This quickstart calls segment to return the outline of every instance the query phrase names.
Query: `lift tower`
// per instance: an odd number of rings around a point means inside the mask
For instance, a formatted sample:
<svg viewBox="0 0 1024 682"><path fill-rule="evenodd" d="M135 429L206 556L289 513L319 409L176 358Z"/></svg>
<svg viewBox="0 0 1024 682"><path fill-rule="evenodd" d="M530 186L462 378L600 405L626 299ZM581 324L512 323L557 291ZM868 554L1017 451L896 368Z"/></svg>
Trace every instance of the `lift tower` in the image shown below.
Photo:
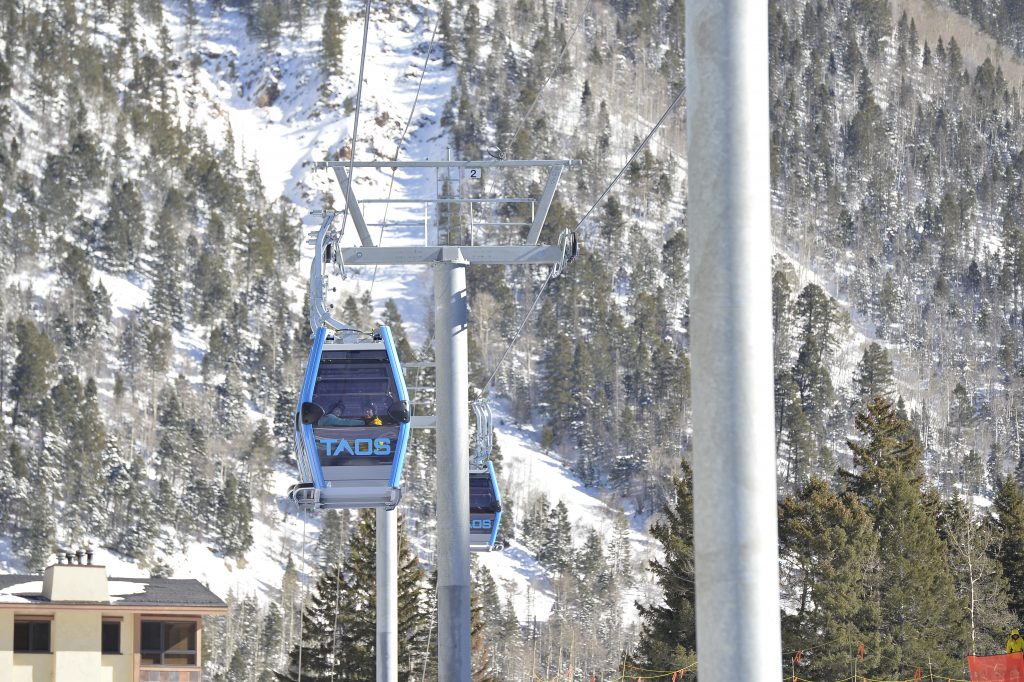
<svg viewBox="0 0 1024 682"><path fill-rule="evenodd" d="M769 150L768 6L760 0L686 0L686 53L691 319L691 376L693 412L696 602L697 645L701 682L780 682L781 650L773 408L771 322L771 236ZM739 628L750 634L738 648L734 639Z"/></svg>
<svg viewBox="0 0 1024 682"><path fill-rule="evenodd" d="M333 170L342 189L348 215L358 236L359 247L338 246L334 255L346 266L432 266L434 270L437 477L436 502L437 523L438 677L446 682L470 682L470 583L469 510L468 357L467 350L468 300L465 270L472 265L547 265L561 270L572 254L576 238L565 230L552 245L541 244L542 230L563 169L581 165L577 160L482 160L478 161L320 162L315 167ZM448 224L440 226L435 237L425 227L422 245L381 246L373 240L363 210L364 204L355 195L354 171L372 169L434 173L435 195L401 200L446 209ZM473 181L482 189L485 174L515 172L547 172L540 197L490 197L466 187ZM505 204L528 204L531 208L530 220L511 224L500 245L481 244L496 231L494 223L474 221L482 206L496 207ZM394 642L397 618L397 600L386 594L378 597L378 624L378 634L388 633L387 642ZM389 645L389 656L378 656L378 681L389 682L394 665L390 659L398 653ZM398 589L393 580L378 582L379 593ZM394 567L394 561L382 556L379 547L378 562ZM378 524L387 516L394 525L394 512L378 514ZM395 551L392 536L388 536L385 551ZM459 219L452 221L451 208L459 208Z"/></svg>

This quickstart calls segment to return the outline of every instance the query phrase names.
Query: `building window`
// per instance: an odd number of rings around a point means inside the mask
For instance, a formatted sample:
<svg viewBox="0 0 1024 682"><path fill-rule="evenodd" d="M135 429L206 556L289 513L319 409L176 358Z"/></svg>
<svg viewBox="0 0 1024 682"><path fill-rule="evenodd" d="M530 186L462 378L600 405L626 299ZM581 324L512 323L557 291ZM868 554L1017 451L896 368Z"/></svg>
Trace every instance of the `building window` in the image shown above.
<svg viewBox="0 0 1024 682"><path fill-rule="evenodd" d="M102 621L102 654L121 654L121 621Z"/></svg>
<svg viewBox="0 0 1024 682"><path fill-rule="evenodd" d="M13 650L17 653L50 653L50 621L38 620L15 620L14 627L14 641Z"/></svg>
<svg viewBox="0 0 1024 682"><path fill-rule="evenodd" d="M193 666L197 665L197 636L198 624L194 622L141 621L141 665Z"/></svg>

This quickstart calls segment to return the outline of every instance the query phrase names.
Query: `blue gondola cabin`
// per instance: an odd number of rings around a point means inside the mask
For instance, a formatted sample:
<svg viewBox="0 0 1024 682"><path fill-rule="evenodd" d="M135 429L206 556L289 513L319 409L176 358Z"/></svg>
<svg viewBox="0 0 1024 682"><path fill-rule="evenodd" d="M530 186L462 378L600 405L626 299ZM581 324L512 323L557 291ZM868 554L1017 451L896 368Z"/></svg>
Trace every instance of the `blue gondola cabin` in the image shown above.
<svg viewBox="0 0 1024 682"><path fill-rule="evenodd" d="M469 475L470 506L469 533L471 551L488 551L501 548L497 544L497 534L501 516L501 500L492 463L488 461L484 470L470 470Z"/></svg>
<svg viewBox="0 0 1024 682"><path fill-rule="evenodd" d="M401 499L401 477L410 429L410 417L406 387L390 330L382 325L371 341L337 342L327 329L319 329L315 334L295 417L295 442L301 482L290 489L289 495L300 504L320 509L385 507L392 510Z"/></svg>

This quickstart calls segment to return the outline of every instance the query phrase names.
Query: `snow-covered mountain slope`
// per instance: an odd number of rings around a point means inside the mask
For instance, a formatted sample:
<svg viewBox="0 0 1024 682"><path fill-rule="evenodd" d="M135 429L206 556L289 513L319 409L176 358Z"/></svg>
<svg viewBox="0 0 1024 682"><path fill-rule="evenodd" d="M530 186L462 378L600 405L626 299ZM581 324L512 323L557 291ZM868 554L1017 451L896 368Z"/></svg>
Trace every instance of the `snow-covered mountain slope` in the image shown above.
<svg viewBox="0 0 1024 682"><path fill-rule="evenodd" d="M269 201L283 196L304 210L344 206L341 190L332 172L312 169L313 162L349 159L356 112L359 116L355 161L445 159L445 136L439 118L455 78L454 69L442 67L440 48L431 42L437 17L436 9L428 4L411 6L397 13L374 10L371 15L359 112L354 111L362 43L362 4L350 3L344 34L330 38L344 45L344 74L325 83L319 73L319 27L313 26L299 39L284 39L270 54L245 35L245 17L227 8L215 14L209 6L200 20L204 61L198 82L210 116L210 125L234 136L241 154L256 163ZM376 272L351 270L349 278L339 283L338 299L370 289L377 304L394 297L414 339L423 341L422 269L383 268ZM423 244L423 207L379 204L364 205L367 223L379 229L383 245ZM401 199L434 194L432 179L383 171L355 172L359 200ZM303 288L313 248L307 244L296 272L296 288ZM355 244L354 229L349 229L345 243ZM320 221L311 218L304 223L315 231ZM267 89L280 93L269 103Z"/></svg>

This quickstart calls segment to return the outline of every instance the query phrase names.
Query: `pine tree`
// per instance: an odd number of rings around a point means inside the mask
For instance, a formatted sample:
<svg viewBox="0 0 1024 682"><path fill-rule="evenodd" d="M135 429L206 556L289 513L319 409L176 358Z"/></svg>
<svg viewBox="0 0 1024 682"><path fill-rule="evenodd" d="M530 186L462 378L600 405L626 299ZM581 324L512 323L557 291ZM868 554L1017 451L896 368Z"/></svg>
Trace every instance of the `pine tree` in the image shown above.
<svg viewBox="0 0 1024 682"><path fill-rule="evenodd" d="M893 374L893 367L886 350L873 341L864 351L856 370L855 381L859 396L863 399L878 396L891 399L895 390Z"/></svg>
<svg viewBox="0 0 1024 682"><path fill-rule="evenodd" d="M220 425L227 435L232 436L238 432L245 424L246 419L245 410L245 386L238 363L233 360L228 362L223 381L216 386L217 408Z"/></svg>
<svg viewBox="0 0 1024 682"><path fill-rule="evenodd" d="M194 285L195 294L192 299L192 318L200 324L208 324L223 316L232 295L232 286L231 271L221 251L214 245L203 247L195 266Z"/></svg>
<svg viewBox="0 0 1024 682"><path fill-rule="evenodd" d="M338 628L336 645L332 641L332 649L336 647L341 680L364 680L373 678L376 665L375 651L376 643L375 619L376 615L376 516L375 510L361 510L357 516L355 529L350 540L349 553L343 568L344 587L338 605Z"/></svg>
<svg viewBox="0 0 1024 682"><path fill-rule="evenodd" d="M409 541L404 520L400 516L398 520L398 620L399 646L398 661L400 682L409 682L419 679L420 667L429 635L428 631L431 626L431 619L427 609L425 590L425 573Z"/></svg>
<svg viewBox="0 0 1024 682"><path fill-rule="evenodd" d="M111 538L111 547L127 557L140 558L148 553L159 531L159 522L155 516L153 497L146 478L146 468L141 455L137 452L127 463L115 446L109 446L105 455L105 470L110 471L108 480L118 479L121 485L115 488L108 522ZM161 514L169 508L161 505Z"/></svg>
<svg viewBox="0 0 1024 682"><path fill-rule="evenodd" d="M261 674L258 678L258 682L272 682L276 679L272 671L278 668L281 662L280 651L283 635L283 618L280 607L271 602L267 607L263 620L260 641L260 649L264 663Z"/></svg>
<svg viewBox="0 0 1024 682"><path fill-rule="evenodd" d="M335 566L343 564L346 556L351 524L351 512L344 510L328 510L322 516L320 533L317 538L318 563L322 566Z"/></svg>
<svg viewBox="0 0 1024 682"><path fill-rule="evenodd" d="M479 58L480 26L480 12L476 3L471 0L465 7L465 13L463 19L462 34L463 62L464 68L476 70Z"/></svg>
<svg viewBox="0 0 1024 682"><path fill-rule="evenodd" d="M549 534L548 530L550 505L546 496L542 492L537 498L531 499L522 519L522 542L537 554L547 541Z"/></svg>
<svg viewBox="0 0 1024 682"><path fill-rule="evenodd" d="M550 510L547 521L544 527L544 536L537 550L537 559L549 570L558 575L568 570L571 564L572 555L571 553L572 525L568 517L568 509L563 501L559 500L555 506Z"/></svg>
<svg viewBox="0 0 1024 682"><path fill-rule="evenodd" d="M193 423L188 414L186 406L183 401L188 398L179 392L176 386L169 385L162 389L157 398L157 430L158 444L155 461L155 466L160 477L169 480L174 487L179 481L192 476L195 472L195 464L190 456L190 433Z"/></svg>
<svg viewBox="0 0 1024 682"><path fill-rule="evenodd" d="M275 46L280 37L281 31L282 16L280 4L271 0L258 0L248 7L249 13L247 17L247 29L252 36L260 38L264 46L269 48Z"/></svg>
<svg viewBox="0 0 1024 682"><path fill-rule="evenodd" d="M340 2L336 0L326 0L322 24L321 53L321 69L324 76L324 95L328 94L330 78L340 76L342 71L343 41L345 21Z"/></svg>
<svg viewBox="0 0 1024 682"><path fill-rule="evenodd" d="M85 105L80 98L75 97L68 105L75 112L66 120L69 128L67 141L56 153L47 155L39 188L40 195L48 199L40 204L40 216L47 224L56 224L78 214L84 192L99 188L105 180L100 142L95 133L89 129ZM53 79L46 84L50 87L60 79ZM44 239L50 235L43 234ZM36 75L42 71L37 69Z"/></svg>
<svg viewBox="0 0 1024 682"><path fill-rule="evenodd" d="M143 346L146 368L151 374L154 380L153 384L158 387L163 381L156 381L158 376L166 373L173 358L174 350L172 331L155 320L146 327L143 339ZM149 317L149 310L143 310L143 316Z"/></svg>
<svg viewBox="0 0 1024 682"><path fill-rule="evenodd" d="M819 444L823 444L826 433L826 423L835 404L835 391L830 371L826 363L820 339L816 336L808 336L800 349L797 361L792 370L792 375L800 394L800 407L811 427L812 432L818 437Z"/></svg>
<svg viewBox="0 0 1024 682"><path fill-rule="evenodd" d="M343 563L326 563L318 580L315 592L303 616L303 680L314 682L334 679L338 682L373 679L376 666L376 535L374 510L361 510L358 515L355 529L350 539L348 554ZM399 620L399 679L404 682L412 677L427 635L428 622L422 600L422 570L403 530L403 524L399 522L399 589L398 598ZM297 681L299 648L297 644L290 654L287 672L278 673L279 681Z"/></svg>
<svg viewBox="0 0 1024 682"><path fill-rule="evenodd" d="M358 329L367 329L371 327L373 315L372 301L369 297L370 293L368 289L363 295L358 298L354 296L348 296L343 305L343 319L349 324Z"/></svg>
<svg viewBox="0 0 1024 682"><path fill-rule="evenodd" d="M642 623L635 659L639 665L658 670L675 670L685 667L696 660L695 584L693 542L694 518L692 488L692 471L685 461L682 466L682 476L675 480L675 495L671 506L664 510L664 520L654 523L650 534L660 543L665 554L664 559L651 559L650 567L662 592L663 600L657 605L636 604Z"/></svg>
<svg viewBox="0 0 1024 682"><path fill-rule="evenodd" d="M492 664L491 653L488 646L489 639L487 631L487 625L482 602L485 594L493 595L495 587L492 579L488 585L486 579L482 581L474 580L474 588L481 582L481 589L474 589L471 593L471 599L470 616L471 678L472 682L501 682L499 678L492 673Z"/></svg>
<svg viewBox="0 0 1024 682"><path fill-rule="evenodd" d="M278 655L284 659L298 638L299 624L303 616L300 605L302 591L300 587L298 574L293 557L290 552L286 559L281 584L282 632L282 648Z"/></svg>
<svg viewBox="0 0 1024 682"><path fill-rule="evenodd" d="M137 387L141 381L145 350L145 330L140 315L136 310L121 320L122 325L121 332L118 337L117 361L121 371L120 375L126 383L130 393L130 397L134 402Z"/></svg>
<svg viewBox="0 0 1024 682"><path fill-rule="evenodd" d="M777 268L773 274L772 285L774 348L775 368L778 369L789 364L790 340L792 332L793 306L791 300L791 286L785 271Z"/></svg>
<svg viewBox="0 0 1024 682"><path fill-rule="evenodd" d="M56 361L56 351L53 344L47 336L41 332L33 321L23 317L16 324L16 340L18 352L15 361L11 378L10 396L14 402L13 415L14 424L19 424L25 418L33 420L37 423L45 422L52 409L51 403L48 399L54 365Z"/></svg>
<svg viewBox="0 0 1024 682"><path fill-rule="evenodd" d="M266 478L270 471L274 452L271 433L266 420L260 420L250 438L248 445L243 451L240 458L246 465L245 485L251 490L260 490L264 487Z"/></svg>
<svg viewBox="0 0 1024 682"><path fill-rule="evenodd" d="M865 642L865 658L859 666L862 670L877 665L879 658L878 633L881 618L873 569L877 565L878 541L870 514L854 495L834 493L821 478L813 478L795 496L783 500L779 510L780 562L783 598L792 606L782 618L784 650L807 650L801 661L800 676L812 679L837 679L848 674L850 661L849 642Z"/></svg>
<svg viewBox="0 0 1024 682"><path fill-rule="evenodd" d="M1005 478L998 487L988 522L993 529L996 541L990 549L991 556L999 563L1008 585L1008 607L1013 614L1017 622L1024 620L1024 496L1017 482L1012 475Z"/></svg>
<svg viewBox="0 0 1024 682"><path fill-rule="evenodd" d="M75 374L65 374L61 381L51 390L51 397L59 418L53 419L53 429L60 441L60 463L66 474L63 484L65 501L70 505L75 518L86 522L91 531L99 526L102 506L99 502L103 486L101 462L106 443L105 426L100 416L95 379L89 378L84 388Z"/></svg>
<svg viewBox="0 0 1024 682"><path fill-rule="evenodd" d="M403 320L393 299L389 298L385 303L385 307L383 319L383 323L389 327L393 336L397 353L400 359L415 359L416 354L409 341L403 324Z"/></svg>
<svg viewBox="0 0 1024 682"><path fill-rule="evenodd" d="M225 556L241 559L252 546L253 540L251 529L252 517L251 502L248 492L240 486L237 477L232 473L228 473L218 501L217 525L219 537L219 547Z"/></svg>
<svg viewBox="0 0 1024 682"><path fill-rule="evenodd" d="M847 475L851 491L857 495L872 516L879 543L878 587L882 618L882 656L877 673L895 674L899 669L930 657L937 671L950 671L955 668L949 652L960 651L964 641L963 603L955 596L953 580L946 557L946 549L936 529L937 508L923 491L922 447L911 424L892 403L882 398L874 398L856 418L856 426L862 437L861 442L848 441L859 472Z"/></svg>
<svg viewBox="0 0 1024 682"><path fill-rule="evenodd" d="M299 682L301 660L301 679L310 682L324 682L353 679L345 676L341 661L335 652L334 638L337 631L336 618L344 585L339 567L329 567L318 578L315 588L308 597L308 602L302 616L302 641L296 643L291 652L286 670L277 673L277 681L282 682ZM372 668L369 676L362 679L372 679Z"/></svg>
<svg viewBox="0 0 1024 682"><path fill-rule="evenodd" d="M797 298L794 307L794 312L800 331L801 337L805 344L808 339L814 338L817 342L818 354L814 359L820 362L823 358L835 348L836 343L837 309L835 301L819 286L813 283L805 286Z"/></svg>
<svg viewBox="0 0 1024 682"><path fill-rule="evenodd" d="M571 418L570 412L574 379L571 373L573 354L573 341L560 335L550 339L544 356L542 374L542 382L543 399L547 406L546 412L549 424L559 424L568 422ZM554 443L542 443L547 447Z"/></svg>
<svg viewBox="0 0 1024 682"><path fill-rule="evenodd" d="M110 202L108 214L101 226L100 239L100 248L110 269L116 272L126 272L137 267L146 232L145 219L141 195L134 182L119 176L113 182L110 188Z"/></svg>
<svg viewBox="0 0 1024 682"><path fill-rule="evenodd" d="M63 329L73 330L73 334L67 335L68 341L76 341L76 349L95 339L111 316L109 298L101 282L94 288L91 282L93 271L85 251L72 243L62 240L55 245L56 252L62 254L57 266L60 276L61 294L55 304L59 311L57 315L57 325Z"/></svg>
<svg viewBox="0 0 1024 682"><path fill-rule="evenodd" d="M455 30L452 20L451 5L449 0L441 0L439 11L438 26L439 42L443 50L443 66L449 67L453 64L457 54L458 45L458 41L455 36Z"/></svg>
<svg viewBox="0 0 1024 682"><path fill-rule="evenodd" d="M152 255L153 279L153 287L150 298L153 317L167 327L173 326L181 332L184 318L183 294L184 266L182 258L182 247L174 223L173 208L165 203L165 207L158 219L153 236L154 249ZM168 202L174 203L169 193Z"/></svg>
<svg viewBox="0 0 1024 682"><path fill-rule="evenodd" d="M579 451L574 470L585 486L595 486L599 479L598 466L607 451L602 431L595 427L599 419L597 415L606 414L609 408L601 390L595 390L594 361L590 344L580 344L576 346L572 370L576 378L572 403L572 414L570 426Z"/></svg>
<svg viewBox="0 0 1024 682"><path fill-rule="evenodd" d="M51 556L56 542L56 528L51 504L47 502L47 497L36 494L25 500L26 510L23 518L23 522L14 539L14 546L28 569L32 571L41 571Z"/></svg>

